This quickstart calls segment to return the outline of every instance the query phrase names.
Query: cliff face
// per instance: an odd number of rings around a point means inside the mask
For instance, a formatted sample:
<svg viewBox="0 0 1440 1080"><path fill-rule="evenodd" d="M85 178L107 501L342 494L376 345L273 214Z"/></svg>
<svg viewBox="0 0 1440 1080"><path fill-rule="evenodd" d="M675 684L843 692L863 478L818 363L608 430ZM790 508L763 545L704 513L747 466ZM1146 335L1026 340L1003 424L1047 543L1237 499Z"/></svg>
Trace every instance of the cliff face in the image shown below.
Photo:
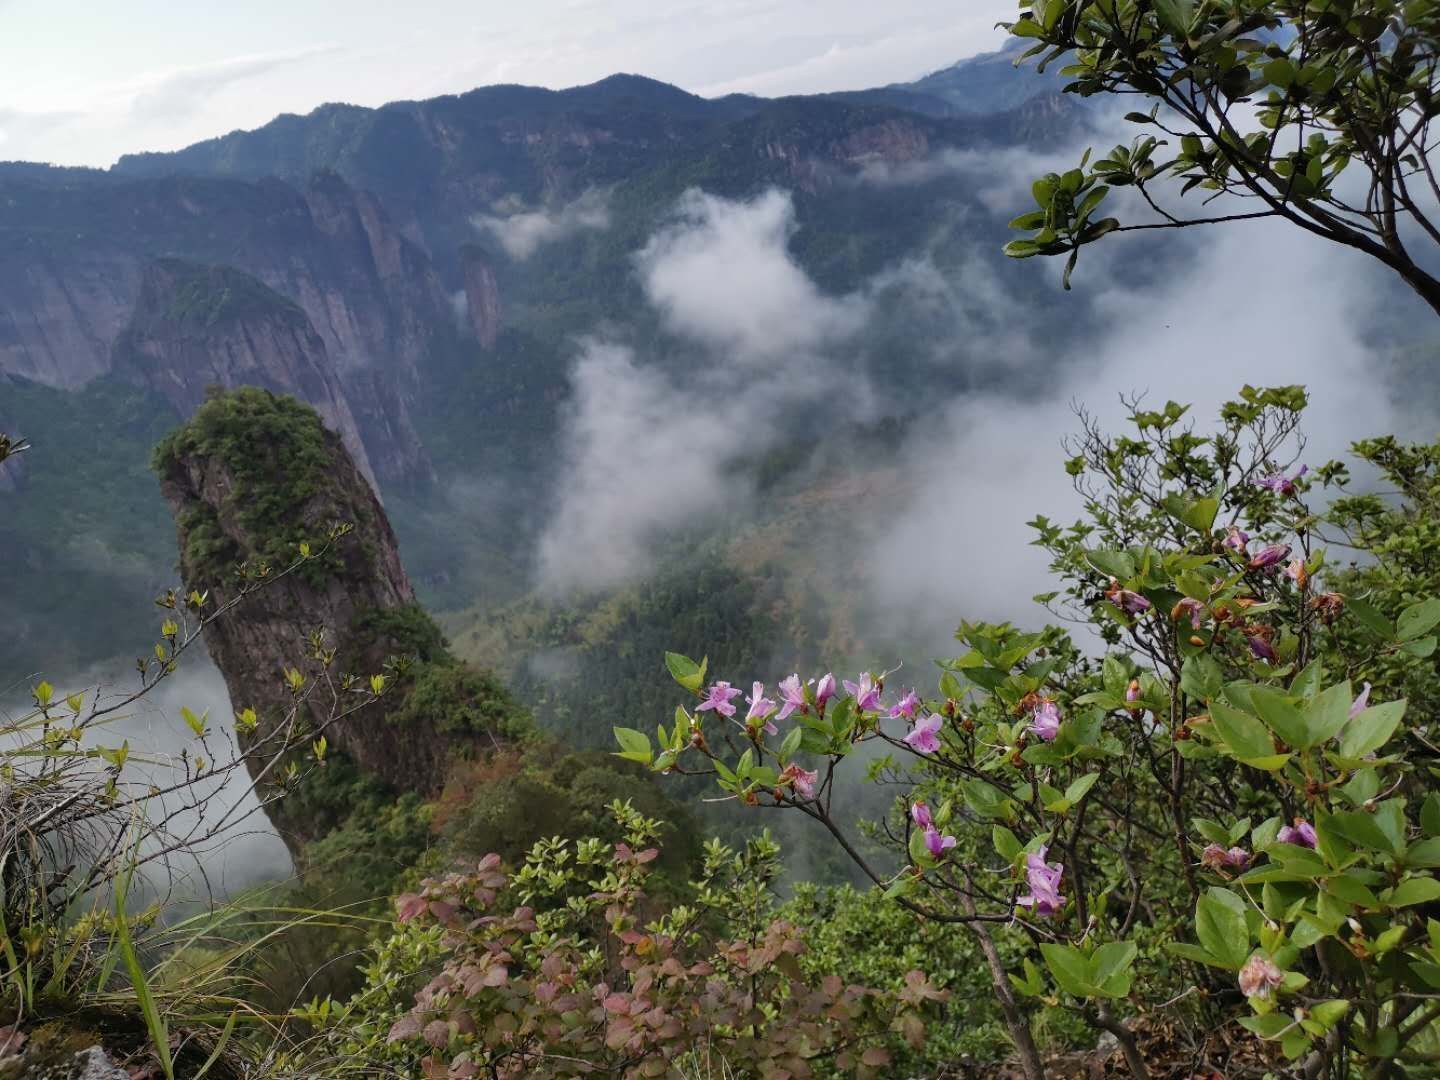
<svg viewBox="0 0 1440 1080"><path fill-rule="evenodd" d="M115 370L146 385L167 399L179 415L189 417L205 400L208 388L254 386L292 395L312 405L332 431L338 433L362 474L373 484L375 477L360 429L320 336L302 309L250 276L228 267L209 267L169 258L152 263L143 271L140 292L129 326L119 336L114 347Z"/></svg>
<svg viewBox="0 0 1440 1080"><path fill-rule="evenodd" d="M394 791L414 791L429 799L439 794L452 767L513 731L512 707L502 688L451 660L435 627L415 604L414 593L400 561L395 536L373 492L336 434L324 427L315 412L292 399L248 388L210 397L187 425L163 442L156 455L162 490L177 520L182 578L188 588L209 589L214 605L225 604L238 591L233 569L242 559L279 568L295 559L299 538L314 538L316 551L334 521L354 526L323 559L252 594L232 616L214 622L205 639L237 710L254 708L262 721L255 735L240 737L247 748L274 728L294 700L281 675L292 666L320 677L306 639L319 626L337 655L329 674L337 683L345 672L367 679L395 656L413 656L417 662L386 695L325 732L337 759L328 767L351 768ZM319 807L301 797L277 800L267 811L295 853L346 816L344 803ZM321 722L331 699L319 693L311 722ZM266 763L251 761L252 776Z"/></svg>
<svg viewBox="0 0 1440 1080"><path fill-rule="evenodd" d="M302 192L275 180L254 183L194 178L131 180L88 171L0 166L0 375L17 375L48 386L75 389L112 370L118 338L132 322L146 282L146 269L156 254L235 267L299 306L322 341L370 461L382 481L409 487L428 480L432 472L409 411L431 333L449 326L448 298L424 252L401 234L374 199L349 187L333 173L318 174ZM334 410L323 397L315 404Z"/></svg>
<svg viewBox="0 0 1440 1080"><path fill-rule="evenodd" d="M461 249L461 256L467 317L470 329L477 341L486 349L495 348L499 333L501 316L500 295L494 270L482 252L470 245Z"/></svg>

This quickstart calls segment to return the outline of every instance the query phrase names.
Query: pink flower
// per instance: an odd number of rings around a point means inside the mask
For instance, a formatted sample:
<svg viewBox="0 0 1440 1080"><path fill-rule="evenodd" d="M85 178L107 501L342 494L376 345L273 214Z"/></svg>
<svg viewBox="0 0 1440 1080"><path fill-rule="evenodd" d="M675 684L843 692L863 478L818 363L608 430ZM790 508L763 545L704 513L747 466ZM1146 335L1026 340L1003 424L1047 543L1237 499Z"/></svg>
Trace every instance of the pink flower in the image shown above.
<svg viewBox="0 0 1440 1080"><path fill-rule="evenodd" d="M793 762L788 764L781 774L780 779L780 785L790 784L795 792L806 799L814 798L815 787L818 777L818 771L806 770Z"/></svg>
<svg viewBox="0 0 1440 1080"><path fill-rule="evenodd" d="M1240 847L1233 847L1227 850L1220 845L1212 843L1205 848L1201 856L1202 865L1213 870L1221 870L1231 868L1242 871L1249 867L1251 859L1250 854Z"/></svg>
<svg viewBox="0 0 1440 1080"><path fill-rule="evenodd" d="M1026 857L1027 881L1030 892L1016 901L1019 906L1032 908L1037 915L1050 916L1058 914L1065 904L1065 898L1060 894L1059 889L1063 874L1063 865L1058 863L1051 864L1045 861L1047 846L1041 845L1037 852L1032 853Z"/></svg>
<svg viewBox="0 0 1440 1080"><path fill-rule="evenodd" d="M806 708L806 702L804 688L797 673L779 682L778 689L781 695L782 702L780 710L776 719L785 720L794 710L799 709L803 712Z"/></svg>
<svg viewBox="0 0 1440 1080"><path fill-rule="evenodd" d="M1369 700L1372 687L1368 681L1363 684L1362 692L1355 698L1349 711L1349 718L1353 719L1357 716L1369 706Z"/></svg>
<svg viewBox="0 0 1440 1080"><path fill-rule="evenodd" d="M1276 837L1278 842L1301 846L1313 849L1317 844L1318 838L1314 827L1309 823L1297 817L1293 826L1285 826L1280 829Z"/></svg>
<svg viewBox="0 0 1440 1080"><path fill-rule="evenodd" d="M869 673L865 673L860 676L858 684L844 679L843 684L845 689L855 700L855 706L858 712L876 711L880 704L881 691Z"/></svg>
<svg viewBox="0 0 1440 1080"><path fill-rule="evenodd" d="M733 717L737 707L730 703L734 697L740 696L741 692L738 688L734 688L728 682L718 681L708 688L706 699L697 708L697 712L702 711L713 710L725 717Z"/></svg>
<svg viewBox="0 0 1440 1080"><path fill-rule="evenodd" d="M1200 629L1205 611L1205 605L1195 598L1184 597L1172 609L1171 618L1176 622L1188 617L1193 630Z"/></svg>
<svg viewBox="0 0 1440 1080"><path fill-rule="evenodd" d="M1297 558L1290 561L1285 568L1284 572L1285 576L1294 582L1299 588L1303 589L1308 581L1308 574L1303 559Z"/></svg>
<svg viewBox="0 0 1440 1080"><path fill-rule="evenodd" d="M1286 560L1289 556L1292 550L1289 544L1272 544L1262 549L1253 556L1248 563L1248 567L1253 570L1270 568Z"/></svg>
<svg viewBox="0 0 1440 1080"><path fill-rule="evenodd" d="M1264 637L1257 635L1247 636L1247 642L1255 658L1264 660L1273 663L1277 659L1277 655L1272 645Z"/></svg>
<svg viewBox="0 0 1440 1080"><path fill-rule="evenodd" d="M937 714L932 714L917 721L910 732L902 740L916 752L928 754L940 750L939 732L943 724L943 718Z"/></svg>
<svg viewBox="0 0 1440 1080"><path fill-rule="evenodd" d="M1236 525L1227 526L1227 534L1221 545L1243 555L1248 554L1248 544L1250 536Z"/></svg>
<svg viewBox="0 0 1440 1080"><path fill-rule="evenodd" d="M1268 998L1284 983L1284 973L1272 962L1262 955L1257 954L1249 959L1239 972L1238 983L1243 993L1248 997Z"/></svg>
<svg viewBox="0 0 1440 1080"><path fill-rule="evenodd" d="M1141 685L1139 679L1132 679L1126 688L1125 699L1127 703L1132 704L1140 699L1142 695L1141 690Z"/></svg>
<svg viewBox="0 0 1440 1080"><path fill-rule="evenodd" d="M828 673L819 680L816 690L816 705L822 708L835 695L835 679L833 673Z"/></svg>
<svg viewBox="0 0 1440 1080"><path fill-rule="evenodd" d="M1061 722L1061 717L1057 704L1052 700L1044 697L1035 707L1033 711L1029 730L1046 742L1053 741L1058 735Z"/></svg>
<svg viewBox="0 0 1440 1080"><path fill-rule="evenodd" d="M920 705L920 700L914 690L909 690L896 705L891 708L889 715L891 719L897 719L902 717L913 720Z"/></svg>
<svg viewBox="0 0 1440 1080"><path fill-rule="evenodd" d="M747 726L756 727L763 719L766 733L772 735L778 734L778 729L774 723L767 720L768 715L775 709L775 701L764 697L764 683L756 681L752 686L752 693L746 700L751 704L746 717Z"/></svg>
<svg viewBox="0 0 1440 1080"><path fill-rule="evenodd" d="M955 846L956 841L953 836L943 835L932 826L926 828L924 835L925 846L933 857L940 858L945 851Z"/></svg>
<svg viewBox="0 0 1440 1080"><path fill-rule="evenodd" d="M1122 588L1117 579L1112 578L1109 586L1104 595L1117 607L1128 614L1138 614L1150 609L1152 605L1149 600L1137 592Z"/></svg>
<svg viewBox="0 0 1440 1080"><path fill-rule="evenodd" d="M1308 472L1308 466L1302 465L1298 472L1292 477L1288 478L1278 471L1255 482L1257 486L1266 488L1276 494L1286 496L1294 494L1296 490L1296 482Z"/></svg>
<svg viewBox="0 0 1440 1080"><path fill-rule="evenodd" d="M933 827L933 820L930 810L925 802L917 800L911 807L910 815L915 825L923 829L929 829Z"/></svg>

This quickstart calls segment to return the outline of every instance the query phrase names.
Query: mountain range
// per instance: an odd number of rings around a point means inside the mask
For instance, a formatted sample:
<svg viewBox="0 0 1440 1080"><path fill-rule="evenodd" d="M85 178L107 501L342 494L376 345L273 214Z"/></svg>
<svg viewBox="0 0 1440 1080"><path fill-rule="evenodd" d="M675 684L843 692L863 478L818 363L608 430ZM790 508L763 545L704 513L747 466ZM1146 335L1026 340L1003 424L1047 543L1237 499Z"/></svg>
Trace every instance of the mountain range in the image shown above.
<svg viewBox="0 0 1440 1080"><path fill-rule="evenodd" d="M147 599L174 574L170 525L148 464L149 446L199 405L209 386L260 385L313 403L389 506L421 596L441 609L491 611L528 593L536 538L551 508L578 340L615 326L661 369L680 371L710 362L666 324L635 265L689 191L737 201L782 191L791 213L785 250L823 296L842 306L918 254L942 269L979 261L1022 295L1044 296L1047 284L1015 273L998 252L1010 213L973 176L934 163L1006 150L1034 151L1085 132L1090 112L1048 79L1014 72L1012 50L970 59L909 84L779 100L736 95L710 100L634 74L560 91L508 85L371 109L336 103L169 153L125 155L109 171L0 163L0 429L31 439L35 449L0 469L0 647L23 675L46 664L95 662L133 648ZM882 387L872 421L904 415L905 401L934 374L932 306L897 295L835 350ZM785 471L785 447L764 446L743 467ZM950 373L959 382L987 378L985 357ZM456 496L480 486L484 500Z"/></svg>

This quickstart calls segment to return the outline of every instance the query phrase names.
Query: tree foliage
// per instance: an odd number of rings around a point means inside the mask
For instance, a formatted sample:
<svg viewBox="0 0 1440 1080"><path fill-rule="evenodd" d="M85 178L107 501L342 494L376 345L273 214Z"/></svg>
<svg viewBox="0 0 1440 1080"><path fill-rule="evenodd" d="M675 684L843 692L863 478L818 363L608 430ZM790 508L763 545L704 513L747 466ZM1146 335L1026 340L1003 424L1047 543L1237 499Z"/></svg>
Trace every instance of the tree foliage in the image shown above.
<svg viewBox="0 0 1440 1080"><path fill-rule="evenodd" d="M1033 185L1038 208L1011 223L1033 235L1006 247L1012 257L1067 254L1066 285L1081 247L1112 232L1273 217L1373 257L1396 273L1439 313L1440 283L1429 268L1440 236L1440 186L1430 159L1429 127L1437 112L1437 37L1440 33L1440 8L1425 0L1022 0L1019 18L1007 26L1011 33L1034 43L1026 57L1042 54L1041 66L1063 60L1066 91L1079 94L1136 96L1146 103L1127 119L1155 130L1065 173L1045 176ZM1109 191L1116 187L1136 189L1160 220L1134 225L1097 214ZM1162 183L1179 180L1181 195L1198 188L1218 211L1185 216L1166 209Z"/></svg>

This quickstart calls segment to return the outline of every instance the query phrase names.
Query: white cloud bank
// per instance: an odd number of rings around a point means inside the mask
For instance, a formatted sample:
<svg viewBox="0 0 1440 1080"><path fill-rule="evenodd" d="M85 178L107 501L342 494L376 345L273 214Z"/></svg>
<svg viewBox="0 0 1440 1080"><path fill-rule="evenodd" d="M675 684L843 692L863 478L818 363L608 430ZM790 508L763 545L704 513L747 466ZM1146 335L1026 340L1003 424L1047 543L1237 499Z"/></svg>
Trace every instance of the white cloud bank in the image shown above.
<svg viewBox="0 0 1440 1080"><path fill-rule="evenodd" d="M495 207L493 213L477 213L471 217L471 223L477 230L494 238L512 259L525 260L545 245L565 239L580 232L608 229L610 222L607 193L593 188L571 202L554 208L527 209L514 199L503 201Z"/></svg>

